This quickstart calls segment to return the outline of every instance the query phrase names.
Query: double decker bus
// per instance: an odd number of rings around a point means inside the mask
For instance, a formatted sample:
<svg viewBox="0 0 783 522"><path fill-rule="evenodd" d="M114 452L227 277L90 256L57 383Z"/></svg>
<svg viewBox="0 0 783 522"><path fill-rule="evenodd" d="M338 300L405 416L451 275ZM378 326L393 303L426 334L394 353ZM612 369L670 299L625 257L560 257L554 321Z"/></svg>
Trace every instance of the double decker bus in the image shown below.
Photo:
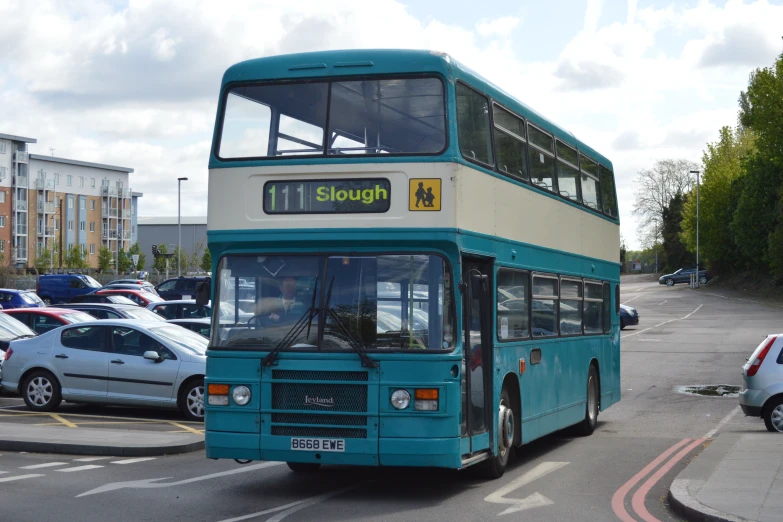
<svg viewBox="0 0 783 522"><path fill-rule="evenodd" d="M285 462L295 471L311 471L323 464L464 468L478 464L489 477L502 476L514 448L570 425L587 436L594 430L599 412L620 400L619 225L612 165L608 159L444 53L409 50L353 50L284 55L245 61L230 67L223 76L209 166L208 241L213 260L211 286L204 285L198 299L212 301L214 314L206 373L206 457Z"/></svg>

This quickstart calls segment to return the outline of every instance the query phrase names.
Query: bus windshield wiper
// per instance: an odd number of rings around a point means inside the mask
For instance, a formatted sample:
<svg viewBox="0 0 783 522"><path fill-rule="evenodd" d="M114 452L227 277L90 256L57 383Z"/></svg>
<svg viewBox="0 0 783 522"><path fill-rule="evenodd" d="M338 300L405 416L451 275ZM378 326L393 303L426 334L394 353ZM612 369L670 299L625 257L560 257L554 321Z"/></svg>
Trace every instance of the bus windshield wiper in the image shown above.
<svg viewBox="0 0 783 522"><path fill-rule="evenodd" d="M272 364L276 361L277 356L281 350L291 345L307 325L307 333L306 338L309 337L312 320L319 313L319 309L315 307L315 303L318 285L318 279L316 277L314 290L310 308L307 309L294 325L275 347L262 361L261 366L268 366Z"/></svg>
<svg viewBox="0 0 783 522"><path fill-rule="evenodd" d="M377 368L379 364L368 356L361 344L343 322L333 308L329 308L334 277L330 283L325 303L323 308L326 316L327 314L337 326L340 331L346 338L352 349L357 352L362 362L362 366L372 368ZM325 328L325 319L319 323L319 331L318 344L319 350L323 339Z"/></svg>

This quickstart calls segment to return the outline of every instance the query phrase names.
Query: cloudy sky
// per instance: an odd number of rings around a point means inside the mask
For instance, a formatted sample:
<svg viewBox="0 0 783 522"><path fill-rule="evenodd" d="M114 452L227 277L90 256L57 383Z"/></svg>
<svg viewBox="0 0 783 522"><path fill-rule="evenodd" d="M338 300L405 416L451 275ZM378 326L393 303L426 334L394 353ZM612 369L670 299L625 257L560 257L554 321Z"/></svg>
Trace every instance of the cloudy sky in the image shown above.
<svg viewBox="0 0 783 522"><path fill-rule="evenodd" d="M144 192L139 215L176 215L176 177L187 176L192 180L183 184L183 215L206 215L206 168L220 80L225 68L241 60L275 54L339 48L422 48L445 51L574 133L613 160L618 183L623 235L631 248L638 246L636 226L631 214L635 173L662 158L682 158L699 161L706 143L716 139L719 127L736 123L738 97L754 67L769 66L783 49L783 0L550 0L543 2L452 0L129 0L0 0L0 132L38 138L30 151L45 155L53 147L57 156L133 167L132 189Z"/></svg>

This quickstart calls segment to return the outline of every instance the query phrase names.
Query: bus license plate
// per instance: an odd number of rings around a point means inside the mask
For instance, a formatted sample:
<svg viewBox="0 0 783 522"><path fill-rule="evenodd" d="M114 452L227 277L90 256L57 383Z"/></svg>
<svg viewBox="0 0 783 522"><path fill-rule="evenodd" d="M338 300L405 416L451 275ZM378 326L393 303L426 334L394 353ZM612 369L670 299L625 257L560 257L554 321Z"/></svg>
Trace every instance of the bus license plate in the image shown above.
<svg viewBox="0 0 783 522"><path fill-rule="evenodd" d="M332 452L345 452L345 443L344 439L330 439L308 438L291 438L291 450L311 451Z"/></svg>

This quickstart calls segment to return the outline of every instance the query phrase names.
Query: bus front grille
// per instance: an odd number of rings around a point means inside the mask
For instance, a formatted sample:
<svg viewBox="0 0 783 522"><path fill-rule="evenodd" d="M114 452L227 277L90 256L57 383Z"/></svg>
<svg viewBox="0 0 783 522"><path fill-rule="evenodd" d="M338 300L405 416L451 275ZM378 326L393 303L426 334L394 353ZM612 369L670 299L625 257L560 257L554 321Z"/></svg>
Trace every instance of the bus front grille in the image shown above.
<svg viewBox="0 0 783 522"><path fill-rule="evenodd" d="M272 410L306 410L316 412L342 412L359 413L367 411L367 385L320 383L272 383Z"/></svg>
<svg viewBox="0 0 783 522"><path fill-rule="evenodd" d="M368 381L368 372L364 371L312 371L290 370L273 370L272 375L273 380L321 381L347 381L364 382Z"/></svg>
<svg viewBox="0 0 783 522"><path fill-rule="evenodd" d="M342 415L310 414L302 413L276 413L272 415L272 422L278 424L306 424L325 425L348 426L366 426L367 418L364 416Z"/></svg>
<svg viewBox="0 0 783 522"><path fill-rule="evenodd" d="M341 438L367 438L367 430L355 428L337 428L286 426L272 426L271 431L272 435L302 437L318 437Z"/></svg>

